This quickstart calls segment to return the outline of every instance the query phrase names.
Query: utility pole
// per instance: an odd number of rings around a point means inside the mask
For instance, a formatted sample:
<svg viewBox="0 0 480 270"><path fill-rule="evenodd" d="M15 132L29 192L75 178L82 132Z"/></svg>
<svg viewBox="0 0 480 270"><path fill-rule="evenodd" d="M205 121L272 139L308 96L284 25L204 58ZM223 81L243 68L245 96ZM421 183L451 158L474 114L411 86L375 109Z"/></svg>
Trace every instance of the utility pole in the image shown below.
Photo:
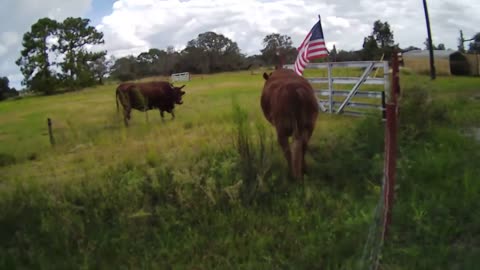
<svg viewBox="0 0 480 270"><path fill-rule="evenodd" d="M430 56L430 71L431 79L435 81L436 75L435 67L434 63L433 44L431 35L430 24L427 6L426 0L423 0L424 9L426 22L428 35L429 50Z"/></svg>

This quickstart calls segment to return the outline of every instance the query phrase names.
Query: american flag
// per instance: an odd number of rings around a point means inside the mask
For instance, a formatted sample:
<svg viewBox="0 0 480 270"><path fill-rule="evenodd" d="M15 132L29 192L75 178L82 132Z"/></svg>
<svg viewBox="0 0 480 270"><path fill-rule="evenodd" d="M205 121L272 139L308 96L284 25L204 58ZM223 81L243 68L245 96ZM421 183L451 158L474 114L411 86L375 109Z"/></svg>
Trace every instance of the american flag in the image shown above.
<svg viewBox="0 0 480 270"><path fill-rule="evenodd" d="M328 56L328 52L325 46L324 37L320 19L313 27L308 34L298 49L298 53L297 58L295 64L295 71L298 75L302 75L304 69L309 62L311 60L326 57Z"/></svg>

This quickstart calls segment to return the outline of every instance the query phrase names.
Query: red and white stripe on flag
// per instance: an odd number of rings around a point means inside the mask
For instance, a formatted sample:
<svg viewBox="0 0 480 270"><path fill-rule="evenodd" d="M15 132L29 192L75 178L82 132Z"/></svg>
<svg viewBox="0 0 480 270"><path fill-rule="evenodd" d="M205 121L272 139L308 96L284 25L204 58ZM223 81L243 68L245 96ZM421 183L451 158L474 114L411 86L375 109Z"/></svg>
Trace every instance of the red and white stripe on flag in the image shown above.
<svg viewBox="0 0 480 270"><path fill-rule="evenodd" d="M320 21L315 24L311 31L309 32L304 40L298 49L298 53L294 69L297 74L301 76L304 70L307 65L311 60L326 57L328 56L328 52L327 48L326 48Z"/></svg>

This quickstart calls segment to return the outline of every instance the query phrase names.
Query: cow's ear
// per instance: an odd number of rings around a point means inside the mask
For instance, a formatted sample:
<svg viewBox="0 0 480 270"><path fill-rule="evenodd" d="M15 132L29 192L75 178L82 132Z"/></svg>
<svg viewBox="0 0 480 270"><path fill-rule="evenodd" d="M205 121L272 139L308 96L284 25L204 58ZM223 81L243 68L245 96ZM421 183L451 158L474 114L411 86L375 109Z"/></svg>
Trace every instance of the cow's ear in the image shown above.
<svg viewBox="0 0 480 270"><path fill-rule="evenodd" d="M269 75L266 75L268 74L264 72L263 77L266 81L267 80L269 79Z"/></svg>
<svg viewBox="0 0 480 270"><path fill-rule="evenodd" d="M183 86L179 87L180 90L186 86L187 85L181 85Z"/></svg>

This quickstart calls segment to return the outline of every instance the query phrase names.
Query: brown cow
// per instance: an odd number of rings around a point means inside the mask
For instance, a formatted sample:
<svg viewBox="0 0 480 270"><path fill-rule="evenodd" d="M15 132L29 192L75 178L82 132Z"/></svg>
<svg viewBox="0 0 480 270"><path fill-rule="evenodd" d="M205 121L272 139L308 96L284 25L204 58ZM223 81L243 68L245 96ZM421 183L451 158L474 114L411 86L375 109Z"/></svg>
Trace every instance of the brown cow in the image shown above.
<svg viewBox="0 0 480 270"><path fill-rule="evenodd" d="M286 69L278 69L269 75L263 74L265 81L261 97L261 107L266 118L276 129L278 142L282 148L284 154L293 177L299 181L303 181L303 174L306 169L305 158L308 142L313 132L318 114L318 103L312 87L306 79L301 76L297 75L294 71ZM294 136L291 149L288 141L290 136Z"/></svg>
<svg viewBox="0 0 480 270"><path fill-rule="evenodd" d="M174 110L175 104L183 104L182 96L186 93L180 89L186 86L176 87L167 82L161 81L156 82L132 83L123 83L118 86L116 90L116 97L117 113L118 111L118 102L122 103L125 125L128 126L128 121L130 118L131 109L134 109L145 112L152 109L159 109L163 121L164 115L164 111L166 111L172 115L172 119L175 118Z"/></svg>

